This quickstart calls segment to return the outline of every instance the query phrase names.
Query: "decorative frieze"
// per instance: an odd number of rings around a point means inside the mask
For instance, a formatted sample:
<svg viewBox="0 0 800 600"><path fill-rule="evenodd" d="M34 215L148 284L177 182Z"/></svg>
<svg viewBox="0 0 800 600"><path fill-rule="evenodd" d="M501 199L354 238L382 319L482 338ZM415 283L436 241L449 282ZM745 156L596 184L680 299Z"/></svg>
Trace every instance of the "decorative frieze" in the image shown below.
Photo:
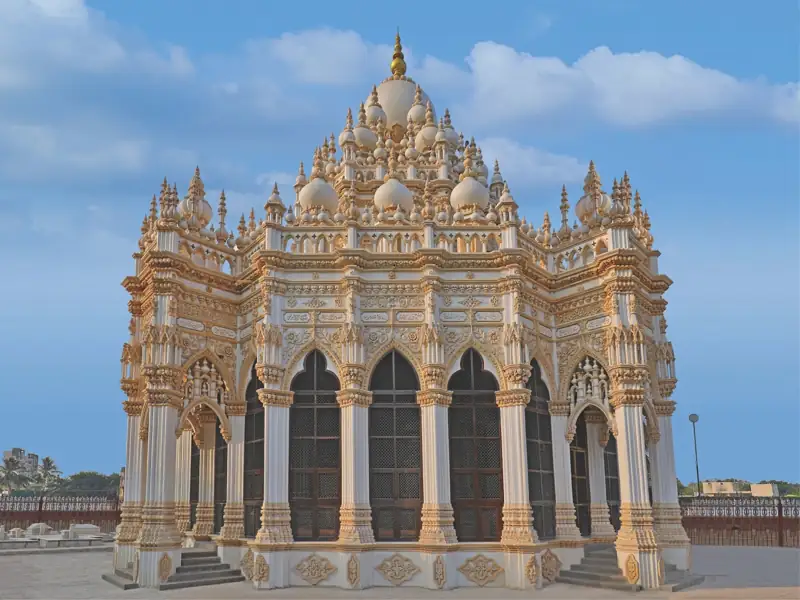
<svg viewBox="0 0 800 600"><path fill-rule="evenodd" d="M265 407L269 406L288 407L292 405L294 393L280 390L262 388L257 391L259 400Z"/></svg>

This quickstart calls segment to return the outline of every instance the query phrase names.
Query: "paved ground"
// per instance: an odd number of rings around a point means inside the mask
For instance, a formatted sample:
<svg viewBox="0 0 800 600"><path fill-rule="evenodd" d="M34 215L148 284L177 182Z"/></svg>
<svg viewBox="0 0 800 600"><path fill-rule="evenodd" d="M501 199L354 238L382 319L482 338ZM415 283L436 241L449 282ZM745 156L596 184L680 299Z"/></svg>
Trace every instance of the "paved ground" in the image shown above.
<svg viewBox="0 0 800 600"><path fill-rule="evenodd" d="M112 556L109 552L0 556L0 599L88 599L123 598L127 600L183 598L210 599L237 598L286 599L447 599L493 598L510 600L526 598L595 599L609 599L629 596L625 593L555 584L534 592L518 592L510 590L463 589L449 592L439 592L410 588L377 588L356 592L328 588L322 589L296 588L287 590L255 591L246 583L186 589L160 593L153 590L133 590L125 592L101 580L100 575L111 570ZM775 548L718 547L696 546L693 551L696 572L707 577L701 586L674 595L656 592L642 593L632 597L645 599L670 598L677 600L700 599L800 599L800 550Z"/></svg>

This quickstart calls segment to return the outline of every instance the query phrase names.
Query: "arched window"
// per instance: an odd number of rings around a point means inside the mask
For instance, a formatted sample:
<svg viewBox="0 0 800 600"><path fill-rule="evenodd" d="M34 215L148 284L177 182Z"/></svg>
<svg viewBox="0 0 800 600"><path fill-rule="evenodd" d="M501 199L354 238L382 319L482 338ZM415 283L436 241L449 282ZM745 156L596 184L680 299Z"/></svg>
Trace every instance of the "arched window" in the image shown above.
<svg viewBox="0 0 800 600"><path fill-rule="evenodd" d="M373 393L372 404L369 411L370 501L372 512L374 536L377 541L414 541L418 540L421 524L422 484L421 453L421 413L415 397L420 385L413 368L403 356L395 351L390 351L377 365L371 377L369 388Z"/></svg>
<svg viewBox="0 0 800 600"><path fill-rule="evenodd" d="M335 540L338 536L341 470L340 465L340 416L336 393L340 386L337 377L326 369L327 361L321 352L314 350L305 358L303 370L293 378L290 389L294 392L293 404L290 409L289 492L292 531L295 540Z"/></svg>
<svg viewBox="0 0 800 600"><path fill-rule="evenodd" d="M222 435L218 420L215 435L214 472L214 488L213 492L214 508L214 532L218 534L223 524L223 515L227 494L227 452L228 446L227 442Z"/></svg>
<svg viewBox="0 0 800 600"><path fill-rule="evenodd" d="M200 449L195 443L193 438L191 445L190 462L190 527L193 528L196 521L196 514L199 496L199 481Z"/></svg>
<svg viewBox="0 0 800 600"><path fill-rule="evenodd" d="M246 390L246 405L244 443L244 490L243 494L244 512L244 528L246 537L255 537L260 527L260 517L263 500L264 476L264 411L257 392L264 387L256 373L255 363L251 370L249 383Z"/></svg>
<svg viewBox="0 0 800 600"><path fill-rule="evenodd" d="M590 496L588 470L588 449L586 423L583 412L577 418L576 433L570 445L571 471L573 503L575 507L578 528L582 536L587 537L591 535L590 502Z"/></svg>
<svg viewBox="0 0 800 600"><path fill-rule="evenodd" d="M449 410L451 497L454 511L456 535L460 541L486 541L499 540L501 533L501 512L503 500L500 419L500 411L496 403L497 380L490 372L483 370L483 361L479 353L470 348L461 359L460 368L450 379L447 388L453 392L452 404Z"/></svg>
<svg viewBox="0 0 800 600"><path fill-rule="evenodd" d="M616 437L609 433L609 438L604 450L604 459L606 491L606 497L609 509L610 516L610 520L615 530L619 531L620 525L620 497L619 474Z"/></svg>
<svg viewBox="0 0 800 600"><path fill-rule="evenodd" d="M533 514L534 524L539 539L550 539L555 537L555 492L551 426L549 410L549 392L542 378L541 367L534 359L531 363L532 371L527 386L531 393L531 399L525 410L529 496Z"/></svg>

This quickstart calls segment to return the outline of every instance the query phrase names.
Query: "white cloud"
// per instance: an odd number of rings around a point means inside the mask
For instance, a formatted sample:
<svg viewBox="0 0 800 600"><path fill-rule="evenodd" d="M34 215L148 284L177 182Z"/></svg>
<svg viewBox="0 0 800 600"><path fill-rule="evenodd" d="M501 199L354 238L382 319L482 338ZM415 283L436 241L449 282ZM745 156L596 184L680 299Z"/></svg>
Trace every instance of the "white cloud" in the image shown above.
<svg viewBox="0 0 800 600"><path fill-rule="evenodd" d="M495 159L499 161L500 170L504 178L509 181L509 185L533 186L566 184L579 181L585 176L587 165L570 156L555 154L529 146L525 146L507 138L486 138L480 142L484 160L491 170Z"/></svg>
<svg viewBox="0 0 800 600"><path fill-rule="evenodd" d="M297 175L286 172L268 172L260 174L256 178L256 185L267 187L271 191L273 184L277 183L280 188L291 188L295 183Z"/></svg>

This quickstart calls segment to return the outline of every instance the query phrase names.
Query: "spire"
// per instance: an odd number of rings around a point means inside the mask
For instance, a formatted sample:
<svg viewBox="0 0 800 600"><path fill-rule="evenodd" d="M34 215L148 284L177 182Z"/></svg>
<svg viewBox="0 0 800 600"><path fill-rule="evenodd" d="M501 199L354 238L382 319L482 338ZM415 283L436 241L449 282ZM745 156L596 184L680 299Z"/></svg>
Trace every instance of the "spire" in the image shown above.
<svg viewBox="0 0 800 600"><path fill-rule="evenodd" d="M637 189L634 196L634 213L633 211L634 216L640 217L642 214L642 207L640 195Z"/></svg>
<svg viewBox="0 0 800 600"><path fill-rule="evenodd" d="M255 213L253 208L252 207L249 215L249 219L248 230L251 233L255 232L256 228Z"/></svg>
<svg viewBox="0 0 800 600"><path fill-rule="evenodd" d="M623 203L625 207L625 212L630 214L631 208L631 203L632 197L630 180L626 170L622 178L621 187L623 199Z"/></svg>
<svg viewBox="0 0 800 600"><path fill-rule="evenodd" d="M247 231L245 217L244 213L242 213L240 219L239 224L237 229L240 235L240 237L243 237Z"/></svg>
<svg viewBox="0 0 800 600"><path fill-rule="evenodd" d="M157 202L155 194L152 197L150 204L149 219L150 223L155 223L157 219Z"/></svg>
<svg viewBox="0 0 800 600"><path fill-rule="evenodd" d="M358 125L364 127L366 126L366 115L365 106L363 102L362 101L359 108Z"/></svg>
<svg viewBox="0 0 800 600"><path fill-rule="evenodd" d="M189 187L188 193L191 198L199 199L203 199L205 195L204 185L202 180L200 174L199 166L197 166L194 174L191 180Z"/></svg>
<svg viewBox="0 0 800 600"><path fill-rule="evenodd" d="M560 208L561 216L561 231L569 231L568 218L568 213L570 205L569 206L568 195L565 185L562 185L561 198Z"/></svg>
<svg viewBox="0 0 800 600"><path fill-rule="evenodd" d="M162 219L166 218L168 214L169 210L169 202L170 188L165 175L162 184L159 199L160 214Z"/></svg>
<svg viewBox="0 0 800 600"><path fill-rule="evenodd" d="M346 121L345 130L349 131L353 129L353 117L351 108L348 108L346 119Z"/></svg>
<svg viewBox="0 0 800 600"><path fill-rule="evenodd" d="M586 195L595 198L601 193L601 182L592 159L590 161L587 174L584 180L584 185L583 190Z"/></svg>
<svg viewBox="0 0 800 600"><path fill-rule="evenodd" d="M406 72L406 65L404 58L400 36L398 28L395 38L394 53L390 64L392 75L398 78L400 78L404 76Z"/></svg>
<svg viewBox="0 0 800 600"><path fill-rule="evenodd" d="M220 230L224 229L225 225L225 220L227 212L226 203L226 197L223 189L220 194L218 207L218 211Z"/></svg>

